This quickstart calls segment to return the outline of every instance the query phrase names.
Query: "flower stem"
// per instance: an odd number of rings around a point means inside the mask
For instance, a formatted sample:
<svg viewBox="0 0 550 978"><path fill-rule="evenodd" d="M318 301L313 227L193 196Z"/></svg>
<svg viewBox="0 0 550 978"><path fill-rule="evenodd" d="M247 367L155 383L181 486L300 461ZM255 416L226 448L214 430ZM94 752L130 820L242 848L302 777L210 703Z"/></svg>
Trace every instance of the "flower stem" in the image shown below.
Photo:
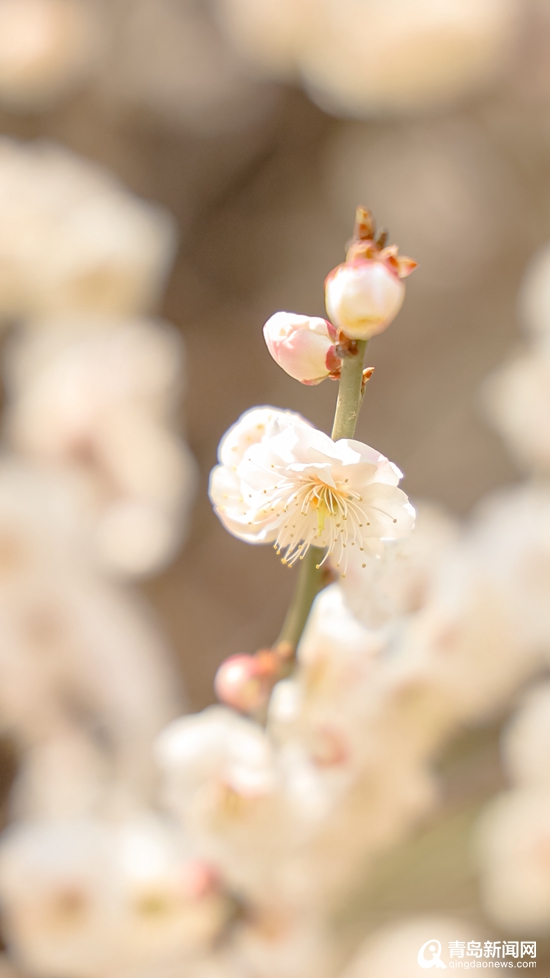
<svg viewBox="0 0 550 978"><path fill-rule="evenodd" d="M331 438L335 440L354 437L355 430L362 401L362 377L365 354L367 346L367 340L356 342L357 352L344 358L342 364L337 403Z"/></svg>
<svg viewBox="0 0 550 978"><path fill-rule="evenodd" d="M280 633L275 647L285 647L286 654L294 653L305 626L314 599L323 586L323 571L317 567L324 557L324 550L310 546L301 563L295 590Z"/></svg>
<svg viewBox="0 0 550 978"><path fill-rule="evenodd" d="M296 586L281 632L275 646L285 655L291 655L295 652L308 618L314 598L327 582L326 573L319 566L325 553L321 548L310 547L302 561ZM358 341L356 345L358 351L343 358L336 409L332 432L333 441L343 438L353 438L363 395L363 367L367 341Z"/></svg>

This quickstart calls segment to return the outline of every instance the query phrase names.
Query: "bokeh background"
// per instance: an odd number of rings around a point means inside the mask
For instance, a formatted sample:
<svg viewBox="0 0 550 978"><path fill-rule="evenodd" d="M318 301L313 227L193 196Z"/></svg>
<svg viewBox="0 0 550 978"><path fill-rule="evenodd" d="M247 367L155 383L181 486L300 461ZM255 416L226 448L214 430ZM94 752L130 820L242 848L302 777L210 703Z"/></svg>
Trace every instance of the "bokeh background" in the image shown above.
<svg viewBox="0 0 550 978"><path fill-rule="evenodd" d="M450 44L432 3L414 1L434 35L419 54L414 23L398 31L399 9L394 14L394 31L377 23L354 24L358 4L330 5L333 23L312 43L315 2L303 5L187 0L0 1L0 135L23 142L46 138L105 168L131 192L168 210L177 223L178 248L167 287L151 310L178 327L186 347L185 394L176 419L198 464L199 478L185 544L165 567L136 585L153 607L175 654L189 706L195 711L214 701L213 678L218 664L230 654L252 652L274 641L293 586L293 577L267 548L250 548L229 536L213 515L206 486L221 435L249 406L267 404L295 409L324 430L330 427L337 386L302 387L285 375L267 355L260 327L278 309L323 316L323 277L342 259L357 204L367 205L403 252L419 261L419 269L407 284L407 301L394 326L369 345L368 362L374 366L357 435L397 462L405 474L404 490L414 499L434 500L463 518L490 489L515 481L519 475L507 451L483 418L479 388L486 375L522 343L517 310L522 277L534 253L550 239L550 6L544 1L455 3L463 36ZM464 736L443 759L443 802L438 821L386 859L345 920L351 935L363 929L365 907L372 925L404 912L443 909L481 919L475 875L466 855L469 829L483 802L504 783L498 757L500 718L484 729ZM15 769L7 740L4 779L7 787ZM346 69L356 56L362 66L355 76ZM15 328L12 316L3 337L7 346ZM307 23L292 25L299 6ZM335 30L338 15L348 28Z"/></svg>

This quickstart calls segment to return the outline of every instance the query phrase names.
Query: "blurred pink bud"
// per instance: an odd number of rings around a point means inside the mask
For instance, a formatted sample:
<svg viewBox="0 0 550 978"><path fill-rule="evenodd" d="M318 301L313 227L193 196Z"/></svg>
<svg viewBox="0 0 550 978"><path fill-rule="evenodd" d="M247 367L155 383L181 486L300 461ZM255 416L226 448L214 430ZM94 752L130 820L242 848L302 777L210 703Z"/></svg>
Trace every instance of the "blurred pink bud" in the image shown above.
<svg viewBox="0 0 550 978"><path fill-rule="evenodd" d="M310 749L312 761L319 767L323 768L344 765L349 759L349 751L346 746L342 734L325 725L321 725L314 732Z"/></svg>
<svg viewBox="0 0 550 978"><path fill-rule="evenodd" d="M376 258L357 258L336 267L328 276L325 283L325 294L327 311L335 324L350 339L365 340L385 330L399 312L404 300L405 286L400 276L408 274L413 270L414 263L407 259L402 271L398 261L389 256L387 261Z"/></svg>
<svg viewBox="0 0 550 978"><path fill-rule="evenodd" d="M258 658L254 656L238 654L230 657L221 664L217 671L214 684L216 694L219 700L226 705L246 714L253 713L263 708L267 703L273 682L270 679Z"/></svg>
<svg viewBox="0 0 550 978"><path fill-rule="evenodd" d="M181 871L180 880L183 892L188 899L199 899L217 892L220 888L220 882L219 875L216 869L199 859L192 859L185 864Z"/></svg>
<svg viewBox="0 0 550 978"><path fill-rule="evenodd" d="M264 336L269 351L273 358L291 377L307 385L314 385L319 383L330 375L338 372L341 366L341 360L336 354L337 332L330 322L318 317L309 317L286 312L277 312L264 324Z"/></svg>

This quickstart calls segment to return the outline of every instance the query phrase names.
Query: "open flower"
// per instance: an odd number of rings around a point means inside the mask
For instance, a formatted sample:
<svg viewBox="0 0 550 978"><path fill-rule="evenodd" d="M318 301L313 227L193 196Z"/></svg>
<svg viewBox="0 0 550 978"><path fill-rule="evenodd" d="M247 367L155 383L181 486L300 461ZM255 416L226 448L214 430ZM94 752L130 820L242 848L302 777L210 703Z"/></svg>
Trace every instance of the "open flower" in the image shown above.
<svg viewBox="0 0 550 978"><path fill-rule="evenodd" d="M345 565L347 546L372 554L382 554L384 539L397 539L409 533L414 523L414 511L404 492L397 488L403 473L376 450L355 440L343 439L335 442L296 414L265 407L246 412L221 441L219 452L219 464L211 474L210 497L219 518L233 535L252 543L273 543L278 552L285 551L284 562L291 564L303 557L311 545L327 549L328 554L335 554L337 564Z"/></svg>
<svg viewBox="0 0 550 978"><path fill-rule="evenodd" d="M319 317L311 317L285 312L278 312L267 321L263 328L265 341L271 355L280 367L293 378L307 385L315 385L341 369L341 359L336 355L337 330L327 321Z"/></svg>

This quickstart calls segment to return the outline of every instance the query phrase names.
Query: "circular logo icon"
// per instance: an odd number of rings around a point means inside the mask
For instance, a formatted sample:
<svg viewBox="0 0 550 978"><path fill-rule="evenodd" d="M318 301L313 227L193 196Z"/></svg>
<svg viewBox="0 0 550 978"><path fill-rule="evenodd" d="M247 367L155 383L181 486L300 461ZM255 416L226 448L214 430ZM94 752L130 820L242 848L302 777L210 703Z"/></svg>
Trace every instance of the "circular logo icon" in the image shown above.
<svg viewBox="0 0 550 978"><path fill-rule="evenodd" d="M432 939L425 942L419 950L417 958L419 966L424 969L429 969L435 967L444 969L447 967L441 959L441 955L442 947L440 942L436 939Z"/></svg>

